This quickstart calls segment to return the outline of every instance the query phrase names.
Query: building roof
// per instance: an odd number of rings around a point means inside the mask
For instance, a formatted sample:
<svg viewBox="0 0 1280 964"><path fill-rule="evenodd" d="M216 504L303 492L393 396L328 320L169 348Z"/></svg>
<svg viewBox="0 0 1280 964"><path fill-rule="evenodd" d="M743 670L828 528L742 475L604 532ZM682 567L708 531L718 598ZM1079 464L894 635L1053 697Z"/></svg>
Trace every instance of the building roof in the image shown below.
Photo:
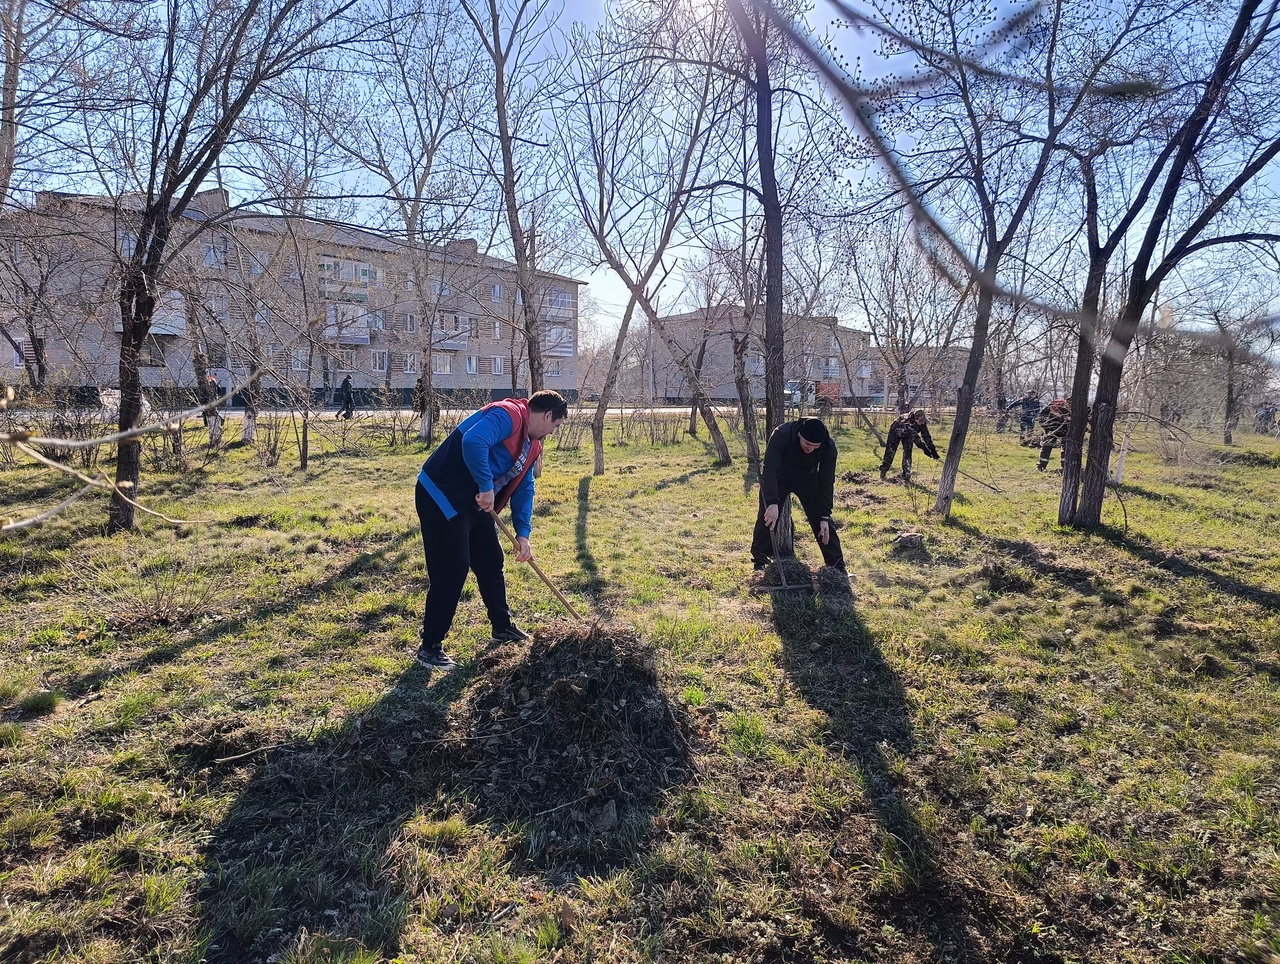
<svg viewBox="0 0 1280 964"><path fill-rule="evenodd" d="M184 219L200 223L218 222L239 230L248 230L279 237L288 235L290 224L302 221L307 225L309 240L345 247L351 247L393 256L409 248L405 241L388 233L329 219L258 212L245 208L231 208L226 189L216 188L197 193L183 215ZM46 208L51 203L72 203L130 212L141 211L147 200L140 192L129 192L116 196L80 194L45 190L36 194L36 209ZM475 239L460 239L440 245L430 245L433 252L454 263L470 263L499 270L511 270L512 262L479 252ZM538 276L580 286L588 282L540 269Z"/></svg>

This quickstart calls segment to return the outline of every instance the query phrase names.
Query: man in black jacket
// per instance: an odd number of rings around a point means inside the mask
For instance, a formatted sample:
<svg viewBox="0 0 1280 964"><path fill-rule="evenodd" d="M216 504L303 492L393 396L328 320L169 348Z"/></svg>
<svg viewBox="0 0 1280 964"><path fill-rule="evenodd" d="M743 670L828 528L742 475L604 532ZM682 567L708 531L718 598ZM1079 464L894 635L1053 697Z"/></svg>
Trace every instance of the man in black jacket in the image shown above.
<svg viewBox="0 0 1280 964"><path fill-rule="evenodd" d="M350 375L346 375L342 381L339 390L339 411L335 418L348 419L352 417L354 408L353 403L353 393Z"/></svg>
<svg viewBox="0 0 1280 964"><path fill-rule="evenodd" d="M758 513L752 540L751 552L754 569L762 569L774 554L771 532L776 524L782 503L794 493L798 498L821 550L825 565L844 568L843 554L832 517L837 449L821 419L807 417L781 425L773 433L767 446L762 467Z"/></svg>
<svg viewBox="0 0 1280 964"><path fill-rule="evenodd" d="M923 409L917 409L900 416L893 422L888 431L884 455L880 468L880 479L884 480L893 462L900 444L903 450L902 461L902 479L910 481L913 445L918 445L926 456L935 460L940 458L927 427L927 415Z"/></svg>
<svg viewBox="0 0 1280 964"><path fill-rule="evenodd" d="M1042 472L1046 471L1053 448L1063 445L1070 431L1072 415L1070 401L1066 399L1056 399L1040 413L1040 421L1042 432L1041 445L1037 469Z"/></svg>

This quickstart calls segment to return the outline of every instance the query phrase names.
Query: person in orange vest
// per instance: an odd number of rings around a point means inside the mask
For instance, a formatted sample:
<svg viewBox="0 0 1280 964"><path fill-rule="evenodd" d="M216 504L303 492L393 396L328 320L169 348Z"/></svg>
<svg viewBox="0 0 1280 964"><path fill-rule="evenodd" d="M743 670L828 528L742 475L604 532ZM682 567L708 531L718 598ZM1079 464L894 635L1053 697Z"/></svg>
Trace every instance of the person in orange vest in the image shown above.
<svg viewBox="0 0 1280 964"><path fill-rule="evenodd" d="M464 419L427 458L418 476L415 495L429 580L417 664L430 668L452 669L457 664L443 649L469 571L473 571L489 617L494 642L519 641L529 637L514 624L508 605L504 573L504 556L495 521L489 514L509 504L516 537L516 562L534 559L530 542L535 483L533 469L544 443L567 417L567 401L556 391L540 390L528 399L510 398L491 403Z"/></svg>

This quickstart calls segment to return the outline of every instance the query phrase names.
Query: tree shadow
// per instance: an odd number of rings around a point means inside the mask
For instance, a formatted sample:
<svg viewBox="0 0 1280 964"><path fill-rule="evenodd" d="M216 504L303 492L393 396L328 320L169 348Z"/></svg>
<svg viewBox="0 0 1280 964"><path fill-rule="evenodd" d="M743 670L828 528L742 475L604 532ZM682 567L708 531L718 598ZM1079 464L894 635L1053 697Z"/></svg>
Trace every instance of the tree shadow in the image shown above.
<svg viewBox="0 0 1280 964"><path fill-rule="evenodd" d="M905 772L917 750L907 693L893 668L888 664L855 608L845 603L828 603L821 595L776 597L772 604L773 622L782 641L786 671L807 703L828 715L828 749L854 762L864 787L866 805L879 830L875 844L883 886L866 898L894 927L927 940L940 960L977 960L987 952L973 942L977 934L1006 947L1002 960L1023 960L1024 951L1007 946L998 911L982 893L949 874L938 848L943 844L924 829L905 794Z"/></svg>
<svg viewBox="0 0 1280 964"><path fill-rule="evenodd" d="M1007 556L1036 573L1051 577L1065 587L1085 595L1098 595L1098 590L1093 581L1096 572L1087 568L1061 564L1054 561L1033 543L1027 540L1018 540L995 537L984 533L973 524L951 517L946 524L961 531L990 549Z"/></svg>
<svg viewBox="0 0 1280 964"><path fill-rule="evenodd" d="M749 496L760 480L759 472L755 466L749 463L743 474L743 490L744 496Z"/></svg>
<svg viewBox="0 0 1280 964"><path fill-rule="evenodd" d="M424 670L412 667L380 701L317 737L300 739L257 755L213 736L176 746L171 755L185 779L232 789L252 760L258 764L211 837L199 903L207 964L270 960L309 939L396 957L411 907L445 930L468 925L482 927L504 912L507 890L483 878L489 875L537 876L545 884L564 885L587 873L607 872L631 865L647 848L659 796L693 772L685 722L659 688L651 650L634 635L596 628L538 634L528 646L491 648L470 665L434 679Z"/></svg>
<svg viewBox="0 0 1280 964"><path fill-rule="evenodd" d="M1180 578L1200 579L1207 585L1232 597L1245 598L1270 611L1280 610L1280 593L1241 580L1187 559L1175 551L1163 550L1154 545L1114 529L1098 529L1097 534L1118 548L1141 560L1154 568L1168 572Z"/></svg>
<svg viewBox="0 0 1280 964"><path fill-rule="evenodd" d="M123 665L115 664L86 673L69 675L58 680L58 687L71 698L97 689L108 679L154 668L168 663L189 649L229 636L240 636L251 627L288 614L343 584L359 577L401 570L401 562L390 558L392 554L401 550L405 543L417 537L417 532L405 531L393 536L375 552L361 553L319 581L299 588L294 592L277 596L238 613L231 618L207 624L198 630L174 637L170 643L149 649Z"/></svg>
<svg viewBox="0 0 1280 964"><path fill-rule="evenodd" d="M569 581L570 588L598 599L605 586L604 580L600 577L597 561L588 544L588 520L590 508L590 488L592 479L592 475L585 475L579 480L577 512L575 527L575 543L577 560L582 570L581 575Z"/></svg>
<svg viewBox="0 0 1280 964"><path fill-rule="evenodd" d="M688 471L679 476L669 479L661 480L652 487L654 492L660 492L668 488L689 483L693 479L698 477L715 471L715 467L705 467Z"/></svg>

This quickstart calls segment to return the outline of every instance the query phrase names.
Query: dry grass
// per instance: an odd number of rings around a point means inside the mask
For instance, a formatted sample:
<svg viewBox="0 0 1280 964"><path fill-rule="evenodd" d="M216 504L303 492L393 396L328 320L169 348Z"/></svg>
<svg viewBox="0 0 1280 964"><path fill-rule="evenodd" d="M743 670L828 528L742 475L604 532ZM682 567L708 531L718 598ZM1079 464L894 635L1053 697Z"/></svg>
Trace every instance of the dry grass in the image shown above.
<svg viewBox="0 0 1280 964"><path fill-rule="evenodd" d="M411 667L424 579L410 490L421 452L358 454L377 440L340 439L347 453L320 453L309 472L264 469L248 448L182 476L149 476L147 496L161 510L198 510L211 524L176 530L145 521L140 533L108 541L97 533L104 507L89 501L48 526L0 542L0 662L0 959L36 961L1184 961L1262 960L1279 949L1280 552L1276 445L1249 439L1246 456L1190 466L1161 462L1156 439L1137 441L1108 531L1088 536L1055 528L1056 481L1008 436L975 437L965 470L1006 490L965 490L948 525L926 517L937 466L924 462L913 486L878 481L869 438L843 431L836 511L854 590L837 592L807 531L799 533L799 561L818 593L752 595L748 545L756 498L741 465L714 469L703 445L633 421L610 427L609 472L592 478L589 447L548 453L533 541L544 570L602 623L574 631L534 575L512 564L508 577L519 622L543 630L532 645L489 649L483 607L468 589L450 644L461 670L437 677ZM47 475L18 467L0 480L20 505L60 492ZM920 544L894 550L901 533L919 533Z"/></svg>

